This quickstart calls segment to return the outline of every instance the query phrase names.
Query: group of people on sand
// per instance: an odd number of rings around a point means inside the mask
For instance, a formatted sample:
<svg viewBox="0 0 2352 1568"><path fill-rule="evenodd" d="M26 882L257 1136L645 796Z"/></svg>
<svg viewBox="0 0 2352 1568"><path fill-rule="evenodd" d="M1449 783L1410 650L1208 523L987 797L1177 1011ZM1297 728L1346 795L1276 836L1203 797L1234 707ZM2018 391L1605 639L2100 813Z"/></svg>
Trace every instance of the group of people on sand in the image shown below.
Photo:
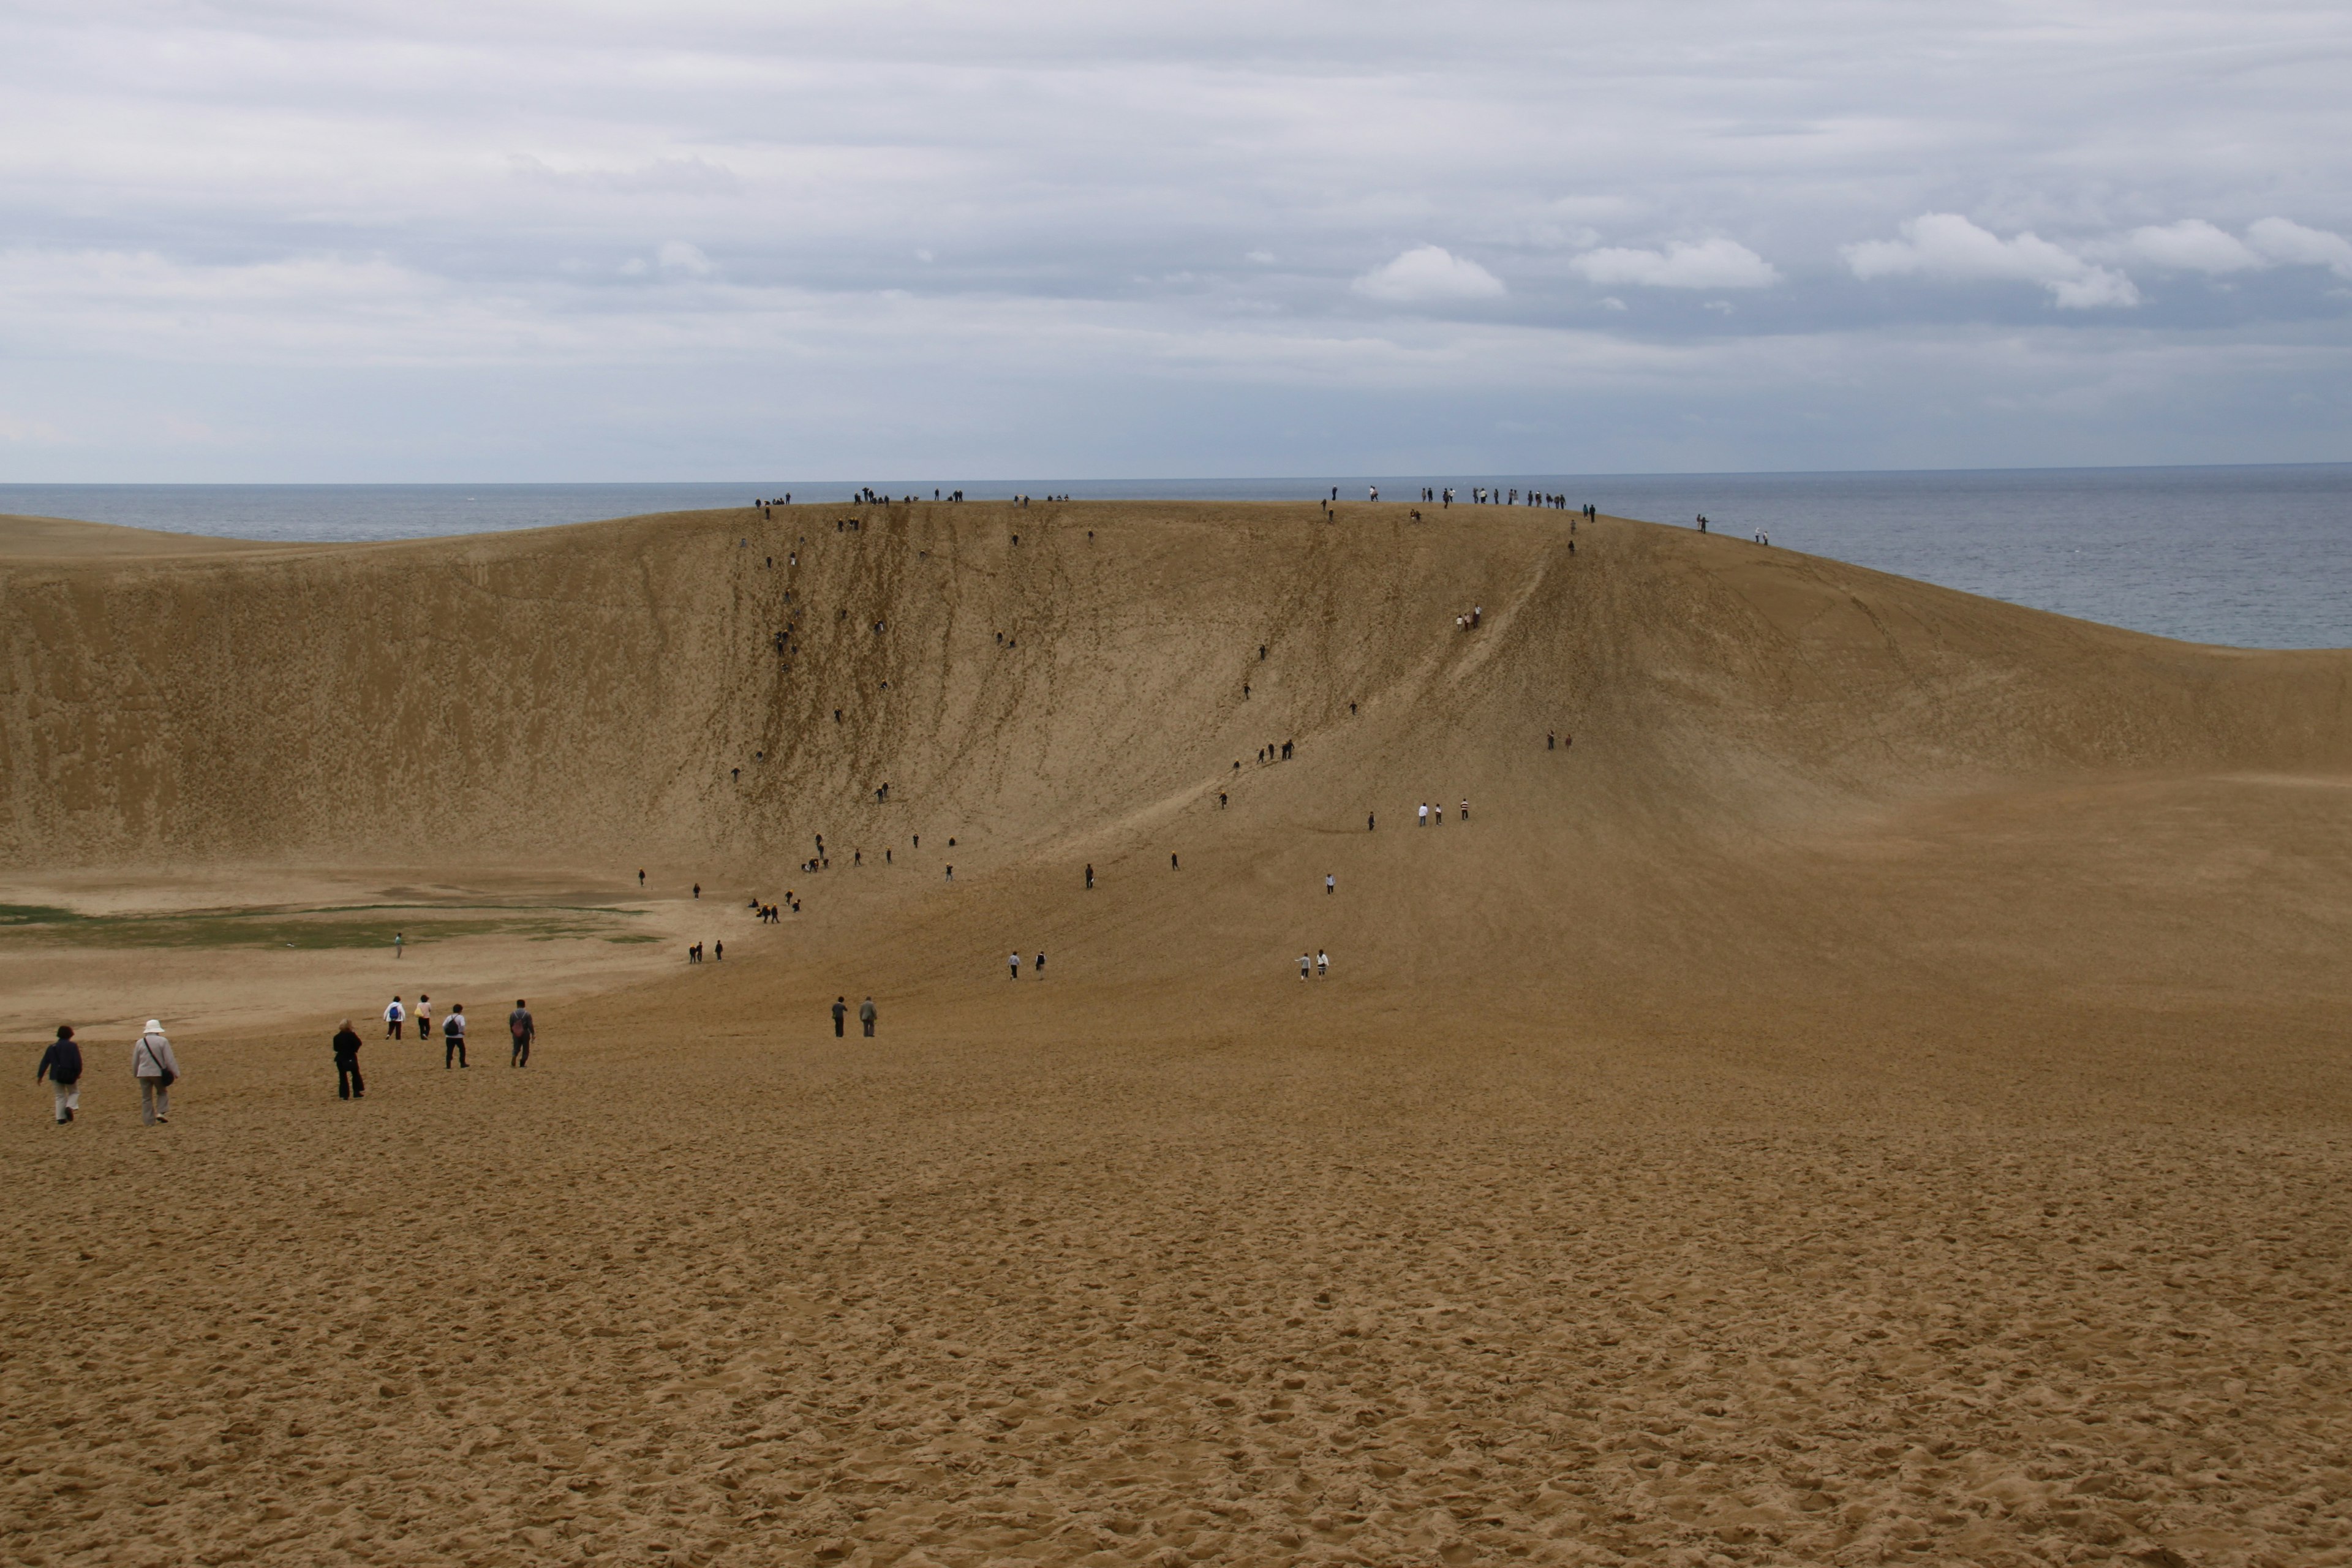
<svg viewBox="0 0 2352 1568"><path fill-rule="evenodd" d="M1483 606L1474 605L1470 611L1463 614L1457 614L1455 621L1457 631L1465 631L1477 629L1483 622Z"/></svg>
<svg viewBox="0 0 2352 1568"><path fill-rule="evenodd" d="M151 1018L131 1047L131 1068L140 1089L142 1122L148 1125L169 1122L169 1091L181 1074L173 1049L159 1020ZM47 1082L52 1089L56 1123L62 1126L75 1122L86 1066L73 1026L60 1024L36 1068L36 1083Z"/></svg>
<svg viewBox="0 0 2352 1568"><path fill-rule="evenodd" d="M1424 826L1442 824L1445 819L1445 812L1442 800L1433 808L1426 802L1422 802L1418 809L1416 826ZM1459 803L1459 819L1466 822L1470 816L1470 806L1467 798L1464 797Z"/></svg>
<svg viewBox="0 0 2352 1568"><path fill-rule="evenodd" d="M1015 950L1008 954L1009 978L1016 983L1020 977L1023 962L1021 951ZM1042 949L1035 953L1034 962L1035 976L1041 979L1046 963L1046 954ZM1088 888L1092 887L1092 867L1087 867Z"/></svg>
<svg viewBox="0 0 2352 1568"><path fill-rule="evenodd" d="M171 1090L183 1075L175 1051L159 1019L151 1018L131 1046L131 1069L139 1089L142 1124L170 1124ZM73 1026L61 1024L36 1067L36 1083L47 1082L53 1091L55 1122L61 1126L75 1122L87 1067ZM364 1099L367 1086L358 1059L363 1042L351 1017L342 1018L331 1042L339 1100ZM432 1012L428 995L420 994L414 1015L397 994L384 1011L387 1039L403 1039L404 1027L414 1020L418 1041L430 1041ZM519 997L508 1020L511 1042L510 1067L521 1069L529 1065L537 1029L527 1002ZM442 1025L446 1068L466 1068L467 1024L462 1003L451 1007Z"/></svg>

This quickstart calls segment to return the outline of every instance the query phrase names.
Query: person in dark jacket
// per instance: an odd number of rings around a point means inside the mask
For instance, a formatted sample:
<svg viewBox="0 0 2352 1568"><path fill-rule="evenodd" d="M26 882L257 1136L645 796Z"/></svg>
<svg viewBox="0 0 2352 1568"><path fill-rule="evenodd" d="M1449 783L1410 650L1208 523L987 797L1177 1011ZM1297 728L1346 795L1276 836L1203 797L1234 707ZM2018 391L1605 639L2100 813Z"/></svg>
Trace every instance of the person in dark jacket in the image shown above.
<svg viewBox="0 0 2352 1568"><path fill-rule="evenodd" d="M510 1055L510 1067L520 1068L528 1067L531 1046L535 1038L535 1021L524 1000L519 998L509 1020L512 1045Z"/></svg>
<svg viewBox="0 0 2352 1568"><path fill-rule="evenodd" d="M332 1047L337 1075L339 1099L347 1100L364 1098L364 1085L357 1057L362 1043L350 1018L341 1021L340 1031L333 1037Z"/></svg>
<svg viewBox="0 0 2352 1568"><path fill-rule="evenodd" d="M79 1102L79 1081L84 1067L71 1025L58 1025L55 1041L47 1048L37 1068L37 1085L46 1077L53 1088L57 1124L72 1123Z"/></svg>
<svg viewBox="0 0 2352 1568"><path fill-rule="evenodd" d="M466 1068L466 1042L467 1026L462 1004L457 1004L442 1026L445 1042L445 1070L449 1068L453 1056L457 1068Z"/></svg>
<svg viewBox="0 0 2352 1568"><path fill-rule="evenodd" d="M845 1034L845 1020L848 1010L845 997L837 997L831 1009L835 1037L843 1037Z"/></svg>

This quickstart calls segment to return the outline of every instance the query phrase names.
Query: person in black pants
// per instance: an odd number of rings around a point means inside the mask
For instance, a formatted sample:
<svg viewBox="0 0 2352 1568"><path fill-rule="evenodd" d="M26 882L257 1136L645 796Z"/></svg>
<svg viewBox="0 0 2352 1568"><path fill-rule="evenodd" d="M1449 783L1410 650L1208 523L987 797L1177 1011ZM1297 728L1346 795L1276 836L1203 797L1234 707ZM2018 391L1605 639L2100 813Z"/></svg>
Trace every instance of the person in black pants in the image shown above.
<svg viewBox="0 0 2352 1568"><path fill-rule="evenodd" d="M523 1068L528 1066L532 1043L535 1038L535 1022L524 1000L519 998L509 1018L512 1049L510 1055L510 1067Z"/></svg>
<svg viewBox="0 0 2352 1568"><path fill-rule="evenodd" d="M835 1037L845 1037L845 1020L848 1010L845 1002L845 997L837 997L831 1009Z"/></svg>
<svg viewBox="0 0 2352 1568"><path fill-rule="evenodd" d="M445 1040L445 1070L449 1068L453 1058L457 1068L466 1068L466 1023L461 1003L452 1008L443 1026Z"/></svg>
<svg viewBox="0 0 2352 1568"><path fill-rule="evenodd" d="M874 1037L877 1014L872 998L868 996L860 1004L859 1014L865 1037Z"/></svg>
<svg viewBox="0 0 2352 1568"><path fill-rule="evenodd" d="M355 1031L352 1020L346 1017L341 1023L340 1031L333 1037L332 1047L337 1075L339 1099L352 1100L364 1098L364 1084L357 1058L362 1042Z"/></svg>

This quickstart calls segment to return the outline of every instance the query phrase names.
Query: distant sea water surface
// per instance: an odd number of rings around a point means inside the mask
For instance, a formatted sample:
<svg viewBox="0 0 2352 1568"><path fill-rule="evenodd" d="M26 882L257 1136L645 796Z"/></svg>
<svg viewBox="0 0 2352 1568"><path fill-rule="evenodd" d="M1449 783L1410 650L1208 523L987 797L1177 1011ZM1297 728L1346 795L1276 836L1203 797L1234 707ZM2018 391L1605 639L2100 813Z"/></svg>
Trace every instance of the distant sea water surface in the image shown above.
<svg viewBox="0 0 2352 1568"><path fill-rule="evenodd" d="M0 512L74 518L173 531L268 541L362 542L497 531L656 512L721 508L790 493L797 502L844 503L861 483L892 496L962 490L973 500L1059 493L1081 499L1311 500L1338 488L1342 501L1361 501L1375 484L1385 500L1410 500L1423 486L1454 489L1459 510L1474 489L1564 495L1609 513L1687 526L1702 512L1715 531L1745 538L1761 530L1773 543L2045 610L2187 640L2268 648L2352 647L2352 465L1753 474L1390 476L1115 481L926 479L650 484L346 485L0 485Z"/></svg>

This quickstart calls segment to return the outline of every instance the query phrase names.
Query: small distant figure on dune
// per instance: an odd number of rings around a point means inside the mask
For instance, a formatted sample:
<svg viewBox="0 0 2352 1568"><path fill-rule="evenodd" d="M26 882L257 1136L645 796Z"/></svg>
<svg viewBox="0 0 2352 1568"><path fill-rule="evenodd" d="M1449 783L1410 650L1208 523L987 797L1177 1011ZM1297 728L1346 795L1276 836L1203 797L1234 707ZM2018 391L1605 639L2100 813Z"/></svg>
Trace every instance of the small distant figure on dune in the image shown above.
<svg viewBox="0 0 2352 1568"><path fill-rule="evenodd" d="M1084 879L1086 890L1092 890L1095 886L1095 871L1090 862L1085 866Z"/></svg>
<svg viewBox="0 0 2352 1568"><path fill-rule="evenodd" d="M1696 524L1697 531L1704 534L1707 531L1707 520L1704 514L1698 514L1696 519Z"/></svg>
<svg viewBox="0 0 2352 1568"><path fill-rule="evenodd" d="M1327 952L1318 949L1316 955L1317 975L1318 979L1328 978L1329 962Z"/></svg>
<svg viewBox="0 0 2352 1568"><path fill-rule="evenodd" d="M1179 862L1177 854L1171 851L1171 871L1179 868Z"/></svg>
<svg viewBox="0 0 2352 1568"><path fill-rule="evenodd" d="M1312 959L1310 954L1303 952L1298 957L1299 977L1303 984L1310 979Z"/></svg>
<svg viewBox="0 0 2352 1568"><path fill-rule="evenodd" d="M1556 731L1549 731L1547 737L1547 751L1557 750L1558 739Z"/></svg>
<svg viewBox="0 0 2352 1568"><path fill-rule="evenodd" d="M432 1015L429 994L420 994L419 1001L412 1016L416 1026L416 1038L425 1043L429 1043L433 1034Z"/></svg>
<svg viewBox="0 0 2352 1568"><path fill-rule="evenodd" d="M169 1122L169 1090L180 1076L175 1056L158 1019L151 1018L133 1046L132 1070L140 1085L142 1123L148 1125Z"/></svg>
<svg viewBox="0 0 2352 1568"><path fill-rule="evenodd" d="M37 1067L37 1086L46 1078L52 1087L56 1123L62 1126L72 1122L79 1106L79 1082L83 1071L83 1061L70 1025L58 1025L54 1042L45 1051Z"/></svg>
<svg viewBox="0 0 2352 1568"><path fill-rule="evenodd" d="M952 884L952 878L953 868L951 864L945 867L945 880L949 883Z"/></svg>
<svg viewBox="0 0 2352 1568"><path fill-rule="evenodd" d="M401 997L396 994L385 1010L383 1016L387 1026L386 1038L397 1040L403 1037L402 1032L406 1015Z"/></svg>
<svg viewBox="0 0 2352 1568"><path fill-rule="evenodd" d="M1046 955L1043 950L1039 950L1034 956L1034 972L1040 979L1045 966Z"/></svg>
<svg viewBox="0 0 2352 1568"><path fill-rule="evenodd" d="M396 932L394 942L396 961L404 957L404 933Z"/></svg>
<svg viewBox="0 0 2352 1568"><path fill-rule="evenodd" d="M1368 500L1377 502L1379 499L1379 491L1377 486L1368 486Z"/></svg>
<svg viewBox="0 0 2352 1568"><path fill-rule="evenodd" d="M848 1010L845 996L837 996L831 1009L835 1037L845 1037L845 1020Z"/></svg>
<svg viewBox="0 0 2352 1568"><path fill-rule="evenodd" d="M1429 807L1424 801L1419 805L1417 826L1424 826L1428 825L1429 814Z"/></svg>
<svg viewBox="0 0 2352 1568"><path fill-rule="evenodd" d="M1470 625L1474 630L1481 625L1483 616L1483 606L1474 606L1470 618Z"/></svg>
<svg viewBox="0 0 2352 1568"><path fill-rule="evenodd" d="M1020 952L1014 950L1008 957L1009 979L1016 982L1021 969L1022 960Z"/></svg>
<svg viewBox="0 0 2352 1568"><path fill-rule="evenodd" d="M644 888L646 881L646 872L641 868L636 875L641 889Z"/></svg>
<svg viewBox="0 0 2352 1568"><path fill-rule="evenodd" d="M454 1005L443 1026L445 1044L445 1071L450 1068L453 1058L457 1068L467 1068L466 1051L467 1023L461 1003Z"/></svg>
<svg viewBox="0 0 2352 1568"><path fill-rule="evenodd" d="M700 891L699 884L697 881L692 888L692 895L694 899L698 900Z"/></svg>
<svg viewBox="0 0 2352 1568"><path fill-rule="evenodd" d="M1327 896L1334 894L1336 887L1336 879L1334 874L1327 873L1325 880Z"/></svg>
<svg viewBox="0 0 2352 1568"><path fill-rule="evenodd" d="M864 1037L874 1037L877 1014L873 1000L869 995L864 999L858 1010Z"/></svg>
<svg viewBox="0 0 2352 1568"><path fill-rule="evenodd" d="M1368 812L1367 827L1368 832L1376 831L1376 814Z"/></svg>
<svg viewBox="0 0 2352 1568"><path fill-rule="evenodd" d="M509 1019L512 1046L509 1063L511 1068L526 1068L529 1063L531 1047L535 1037L535 1021L524 1000L519 997Z"/></svg>
<svg viewBox="0 0 2352 1568"><path fill-rule="evenodd" d="M1218 795L1218 805L1221 810L1228 808L1229 801L1227 793L1221 791Z"/></svg>
<svg viewBox="0 0 2352 1568"><path fill-rule="evenodd" d="M332 1038L331 1045L336 1070L339 1099L348 1100L364 1098L364 1085L358 1060L362 1040L353 1028L352 1019L342 1019L339 1031Z"/></svg>
<svg viewBox="0 0 2352 1568"><path fill-rule="evenodd" d="M1460 803L1460 820L1466 822L1470 816L1469 804L1465 796Z"/></svg>
<svg viewBox="0 0 2352 1568"><path fill-rule="evenodd" d="M713 962L723 962L723 940L714 942L712 947Z"/></svg>

